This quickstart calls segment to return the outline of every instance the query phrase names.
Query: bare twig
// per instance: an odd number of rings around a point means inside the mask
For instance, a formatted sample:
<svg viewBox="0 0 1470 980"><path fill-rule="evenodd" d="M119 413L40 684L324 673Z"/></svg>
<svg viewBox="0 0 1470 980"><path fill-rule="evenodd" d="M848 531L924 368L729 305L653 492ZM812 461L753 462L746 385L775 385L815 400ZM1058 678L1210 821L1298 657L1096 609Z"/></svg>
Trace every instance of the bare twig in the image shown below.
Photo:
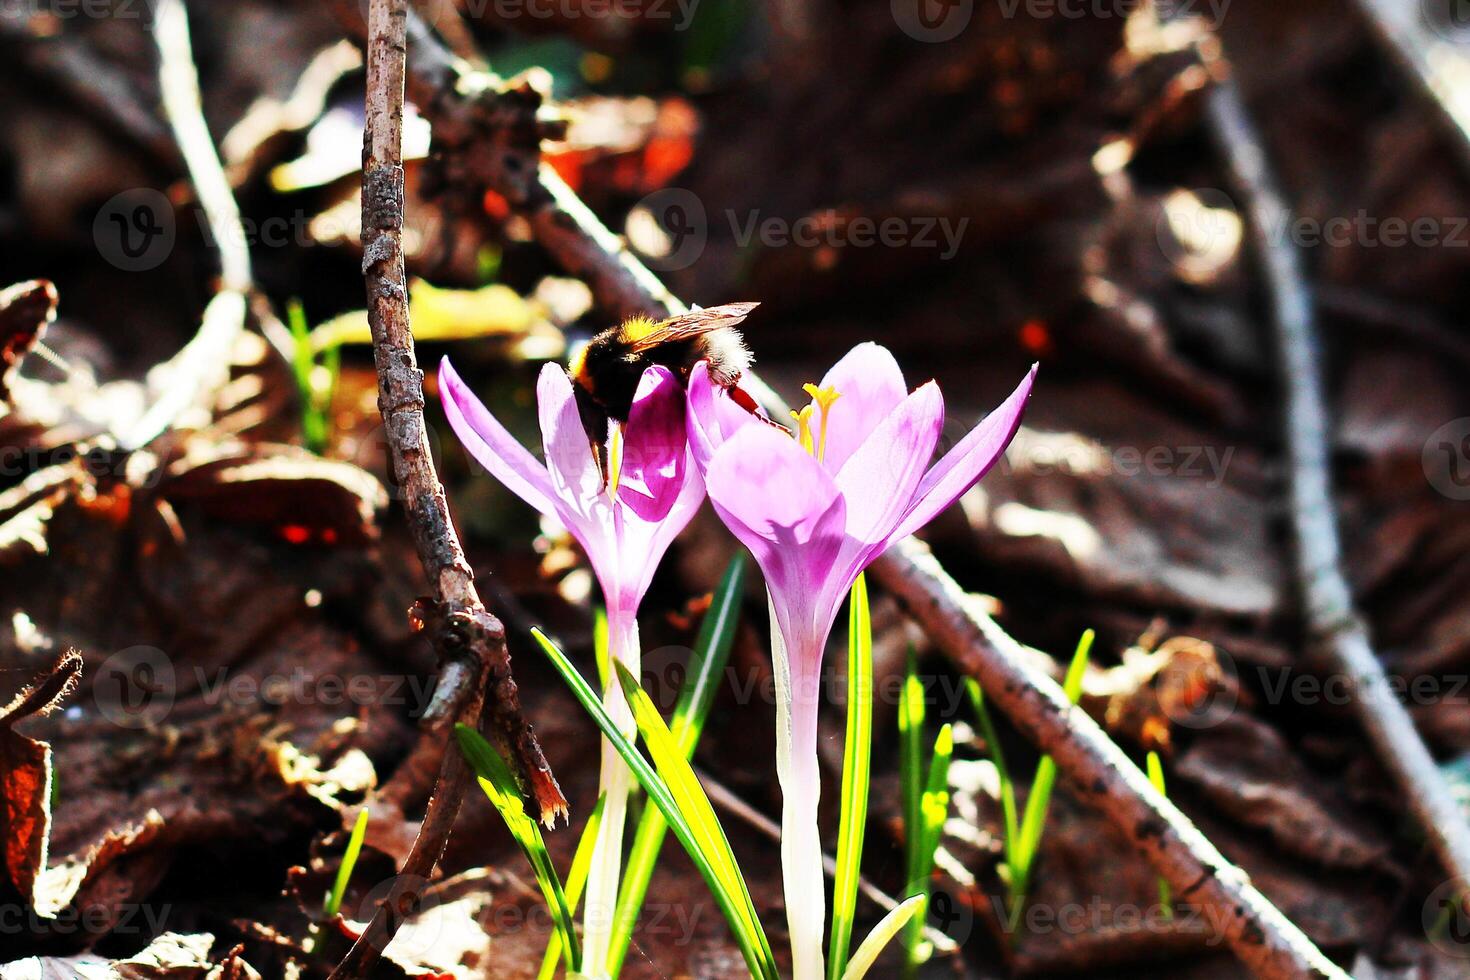
<svg viewBox="0 0 1470 980"><path fill-rule="evenodd" d="M230 350L244 328L248 294L252 287L251 263L240 214L202 114L197 74L191 47L187 17L182 0L159 0L155 9L153 28L160 59L159 80L164 109L176 138L221 257L221 287L204 311L201 327L193 339L165 366L161 396L119 440L124 450L138 449L168 429L186 409L212 396L228 378Z"/></svg>
<svg viewBox="0 0 1470 980"><path fill-rule="evenodd" d="M876 581L893 594L962 670L978 679L985 691L1022 734L1054 758L1080 800L1095 806L1128 835L1135 847L1172 886L1178 902L1201 908L1210 921L1217 924L1240 960L1261 977L1346 977L1195 828L1190 819L1153 788L1144 774L1084 711L1070 704L1058 683L1032 667L1026 651L947 575L925 545L911 539L896 546L871 567Z"/></svg>
<svg viewBox="0 0 1470 980"><path fill-rule="evenodd" d="M1460 882L1470 882L1470 827L1405 707L1394 694L1369 639L1365 623L1356 611L1345 575L1332 497L1329 458L1330 426L1323 384L1314 303L1297 250L1284 237L1270 233L1290 217L1269 169L1263 147L1234 82L1223 72L1205 102L1208 121L1249 219L1253 244L1266 282L1286 400L1284 420L1291 482L1290 509L1297 540L1296 573L1304 621L1310 640L1355 687L1354 708L1379 757L1399 785L1447 872Z"/></svg>
<svg viewBox="0 0 1470 980"><path fill-rule="evenodd" d="M478 726L486 679L490 684L492 737L512 757L548 823L566 812L566 805L530 729L521 715L502 624L483 607L452 522L430 452L423 414L424 392L410 328L406 279L401 241L404 197L402 138L407 12L406 0L371 0L370 12L362 193L364 258L363 265L382 413L393 466L421 563L434 589L436 601L418 609L418 622L429 630L443 667L425 718L427 737L446 738L451 721ZM338 978L362 976L390 942L405 913L418 905L423 884L441 855L470 777L462 757L451 748L444 751L439 781L412 849L386 898L332 976Z"/></svg>
<svg viewBox="0 0 1470 980"><path fill-rule="evenodd" d="M1263 978L1326 977L1345 979L1345 975L1231 865L1176 807L1154 790L1144 774L1082 711L1071 706L1056 683L1033 666L1018 644L968 598L920 543L911 540L896 547L874 566L876 575L958 665L979 679L995 702L1040 749L1052 754L1080 794L1131 835L1142 853L1171 884L1179 900L1206 907L1241 960ZM532 170L538 177L528 188L521 166L508 170L494 154L468 153L461 172L484 188L496 190L528 217L539 242L572 273L586 278L601 306L611 313L661 315L683 307L569 189L543 166ZM464 80L454 59L425 31L416 37L415 74L423 64L424 74L409 79L417 104L434 125L437 143L442 119L453 147L468 134L473 142L475 120L485 121L462 91L488 91ZM744 380L767 405L779 406L781 399L749 373ZM350 23L350 2L333 0L345 22Z"/></svg>

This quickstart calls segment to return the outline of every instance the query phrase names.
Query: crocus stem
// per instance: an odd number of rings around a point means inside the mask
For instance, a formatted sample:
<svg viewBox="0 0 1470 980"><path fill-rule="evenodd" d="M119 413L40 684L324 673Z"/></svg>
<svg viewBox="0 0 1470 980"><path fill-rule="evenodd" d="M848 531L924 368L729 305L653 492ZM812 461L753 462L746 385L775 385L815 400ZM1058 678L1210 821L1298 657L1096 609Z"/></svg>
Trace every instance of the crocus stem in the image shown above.
<svg viewBox="0 0 1470 980"><path fill-rule="evenodd" d="M792 954L793 980L822 980L824 973L823 939L825 912L825 885L817 815L820 796L820 773L817 755L817 711L822 643L799 637L800 648L789 648L773 612L771 628L777 711L777 773L783 796L781 847L783 881Z"/></svg>
<svg viewBox="0 0 1470 980"><path fill-rule="evenodd" d="M590 978L606 977L622 860L622 849L627 802L633 779L631 772L611 744L604 737L601 752L600 791L606 797L585 891L583 972ZM611 605L608 611L609 648L611 661L624 664L636 676L640 670L640 648L636 611ZM613 720L624 734L632 737L637 729L619 684L613 678L604 690L604 705Z"/></svg>

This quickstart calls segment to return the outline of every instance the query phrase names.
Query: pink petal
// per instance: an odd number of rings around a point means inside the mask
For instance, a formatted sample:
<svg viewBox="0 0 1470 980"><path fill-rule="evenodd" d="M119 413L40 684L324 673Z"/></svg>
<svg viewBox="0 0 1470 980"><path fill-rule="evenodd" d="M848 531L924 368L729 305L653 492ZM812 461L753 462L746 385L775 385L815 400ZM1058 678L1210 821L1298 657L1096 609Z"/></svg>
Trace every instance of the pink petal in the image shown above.
<svg viewBox="0 0 1470 980"><path fill-rule="evenodd" d="M655 522L663 520L676 500L686 479L686 400L682 386L666 367L650 367L643 374L633 402L628 422L623 428L623 444L619 498L644 521Z"/></svg>
<svg viewBox="0 0 1470 980"><path fill-rule="evenodd" d="M580 418L570 379L559 365L548 363L542 368L537 387L538 410L543 439L543 449L555 496L577 513L587 515L597 497L602 495L602 477L592 453L589 438Z"/></svg>
<svg viewBox="0 0 1470 980"><path fill-rule="evenodd" d="M1018 429L1037 373L1037 366L1033 365L1027 375L1008 398L968 434L928 472L920 483L910 510L890 537L891 542L912 534L925 525L979 481L1003 453Z"/></svg>
<svg viewBox="0 0 1470 980"><path fill-rule="evenodd" d="M765 425L745 427L715 453L706 477L709 496L724 524L751 550L763 572L780 620L790 636L806 636L819 626L830 628L830 621L820 624L815 621L824 611L832 569L844 539L845 504L830 474L790 438Z"/></svg>
<svg viewBox="0 0 1470 980"><path fill-rule="evenodd" d="M688 414L687 429L688 439L696 461L701 470L706 470L715 451L739 430L756 419L736 404L722 388L709 382L707 362L700 361L692 369L688 385Z"/></svg>
<svg viewBox="0 0 1470 980"><path fill-rule="evenodd" d="M911 508L916 491L929 466L943 426L944 401L937 385L932 380L904 399L850 456L837 474L836 482L846 501L848 537L863 545L872 545L886 540Z"/></svg>
<svg viewBox="0 0 1470 980"><path fill-rule="evenodd" d="M635 609L646 592L656 569L672 542L697 513L705 498L705 486L691 455L686 448L683 468L686 474L662 518L656 522L630 520L624 521L618 545L620 565L619 579L624 590L623 602L631 602Z"/></svg>
<svg viewBox="0 0 1470 980"><path fill-rule="evenodd" d="M824 462L830 471L837 472L878 426L904 399L908 392L901 370L890 352L876 343L867 342L857 345L828 371L821 384L835 389L842 394L832 408L831 416L827 423ZM821 410L819 406L811 424L814 438L821 432Z"/></svg>
<svg viewBox="0 0 1470 980"><path fill-rule="evenodd" d="M468 452L499 481L528 504L543 514L555 514L554 492L546 467L516 440L494 417L480 400L471 392L446 357L441 362L439 373L441 397L450 425Z"/></svg>

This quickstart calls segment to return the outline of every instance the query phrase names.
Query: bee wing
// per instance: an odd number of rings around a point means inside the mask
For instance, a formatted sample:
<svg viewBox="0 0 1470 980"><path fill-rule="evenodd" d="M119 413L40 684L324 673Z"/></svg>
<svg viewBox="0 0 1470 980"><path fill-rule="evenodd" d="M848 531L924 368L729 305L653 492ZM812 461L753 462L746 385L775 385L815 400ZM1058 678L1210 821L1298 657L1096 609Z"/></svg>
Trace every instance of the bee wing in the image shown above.
<svg viewBox="0 0 1470 980"><path fill-rule="evenodd" d="M696 310L655 323L636 336L626 337L626 342L634 352L646 351L664 343L692 338L720 329L739 325L758 304L754 302L743 302Z"/></svg>

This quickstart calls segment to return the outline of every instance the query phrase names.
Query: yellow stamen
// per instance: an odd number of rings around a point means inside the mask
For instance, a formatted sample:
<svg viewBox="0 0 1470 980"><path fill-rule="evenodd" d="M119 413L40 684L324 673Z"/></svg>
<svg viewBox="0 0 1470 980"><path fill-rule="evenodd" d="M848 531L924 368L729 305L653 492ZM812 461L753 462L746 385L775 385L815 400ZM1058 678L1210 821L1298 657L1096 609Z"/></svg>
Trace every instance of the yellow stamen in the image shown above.
<svg viewBox="0 0 1470 980"><path fill-rule="evenodd" d="M821 418L817 454L818 461L824 460L829 418L833 404L841 397L841 393L832 387L821 387L808 383L803 386L803 390L811 396L816 404L821 410Z"/></svg>
<svg viewBox="0 0 1470 980"><path fill-rule="evenodd" d="M809 454L815 454L814 446L811 431L811 417L814 410L813 406L809 405L802 408L800 412L794 411L789 412L798 425L797 437L803 449Z"/></svg>
<svg viewBox="0 0 1470 980"><path fill-rule="evenodd" d="M623 438L621 425L613 425L608 454L610 471L608 485L609 494L615 498L619 487L623 450Z"/></svg>

